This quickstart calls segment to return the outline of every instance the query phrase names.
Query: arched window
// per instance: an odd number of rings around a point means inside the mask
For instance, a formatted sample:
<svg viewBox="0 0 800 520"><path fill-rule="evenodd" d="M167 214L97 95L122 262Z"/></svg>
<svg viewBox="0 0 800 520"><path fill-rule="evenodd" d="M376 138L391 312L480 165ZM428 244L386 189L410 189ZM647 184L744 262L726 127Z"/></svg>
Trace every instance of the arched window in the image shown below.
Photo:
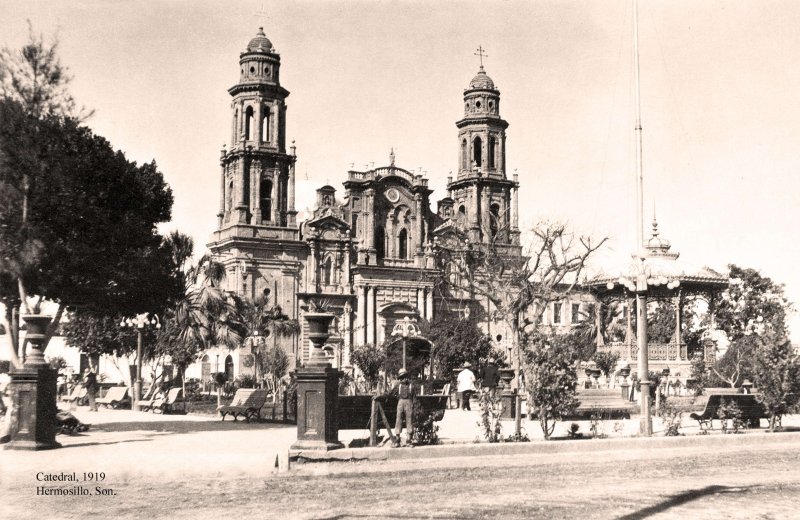
<svg viewBox="0 0 800 520"><path fill-rule="evenodd" d="M234 365L233 360L231 355L228 355L225 360L225 372L228 381L232 381L234 377Z"/></svg>
<svg viewBox="0 0 800 520"><path fill-rule="evenodd" d="M408 234L406 229L402 229L398 236L398 250L397 254L398 258L403 259L408 259Z"/></svg>
<svg viewBox="0 0 800 520"><path fill-rule="evenodd" d="M466 224L466 210L464 205L461 205L458 209L458 214L457 219L460 224Z"/></svg>
<svg viewBox="0 0 800 520"><path fill-rule="evenodd" d="M261 142L270 142L270 113L268 107L263 107L264 112L261 124Z"/></svg>
<svg viewBox="0 0 800 520"><path fill-rule="evenodd" d="M476 166L481 168L482 164L482 141L480 137L476 137L473 142L473 160Z"/></svg>
<svg viewBox="0 0 800 520"><path fill-rule="evenodd" d="M233 209L233 181L231 180L228 184L226 198L226 211L230 213Z"/></svg>
<svg viewBox="0 0 800 520"><path fill-rule="evenodd" d="M260 183L260 205L262 217L263 220L272 220L272 191L273 185L271 180L266 179L262 179Z"/></svg>
<svg viewBox="0 0 800 520"><path fill-rule="evenodd" d="M385 238L385 232L383 226L378 226L375 230L375 236L376 258L380 259L384 258L386 249Z"/></svg>
<svg viewBox="0 0 800 520"><path fill-rule="evenodd" d="M248 106L245 113L245 139L250 141L251 137L251 133L254 128L254 121L253 108L250 106Z"/></svg>
<svg viewBox="0 0 800 520"><path fill-rule="evenodd" d="M489 136L487 144L487 157L488 169L495 169L495 140L494 136Z"/></svg>
<svg viewBox="0 0 800 520"><path fill-rule="evenodd" d="M323 262L321 268L321 280L322 284L327 285L331 285L332 281L332 273L333 267L332 260L330 256Z"/></svg>
<svg viewBox="0 0 800 520"><path fill-rule="evenodd" d="M463 138L461 145L461 169L469 169L468 157L467 144L467 140Z"/></svg>
<svg viewBox="0 0 800 520"><path fill-rule="evenodd" d="M495 237L497 235L500 223L499 220L499 213L500 209L498 204L492 204L490 207L490 231L491 237Z"/></svg>
<svg viewBox="0 0 800 520"><path fill-rule="evenodd" d="M357 237L358 235L358 215L354 213L351 217L351 236L353 237Z"/></svg>
<svg viewBox="0 0 800 520"><path fill-rule="evenodd" d="M237 134L239 130L239 113L238 108L236 108L234 113L233 128L233 143L237 142L239 137Z"/></svg>

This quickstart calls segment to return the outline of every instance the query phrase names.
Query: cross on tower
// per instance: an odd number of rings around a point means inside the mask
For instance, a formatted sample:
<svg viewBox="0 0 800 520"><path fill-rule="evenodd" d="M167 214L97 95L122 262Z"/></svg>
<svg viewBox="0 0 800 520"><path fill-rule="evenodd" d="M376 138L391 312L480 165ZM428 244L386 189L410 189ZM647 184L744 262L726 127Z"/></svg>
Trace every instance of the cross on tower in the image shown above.
<svg viewBox="0 0 800 520"><path fill-rule="evenodd" d="M482 61L484 57L488 57L488 55L484 54L485 50L481 47L483 46L479 46L477 50L478 51L473 54L480 57L480 66L482 70L483 68L483 63Z"/></svg>
<svg viewBox="0 0 800 520"><path fill-rule="evenodd" d="M262 3L260 8L254 12L253 16L265 20L268 18L268 11L264 8L264 4Z"/></svg>

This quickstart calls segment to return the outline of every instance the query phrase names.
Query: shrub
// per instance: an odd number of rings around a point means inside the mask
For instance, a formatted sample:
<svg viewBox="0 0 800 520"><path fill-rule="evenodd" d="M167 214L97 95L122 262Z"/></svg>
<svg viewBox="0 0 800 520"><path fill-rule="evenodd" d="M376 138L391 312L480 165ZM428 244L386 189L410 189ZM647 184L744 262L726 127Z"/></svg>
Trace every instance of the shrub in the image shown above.
<svg viewBox="0 0 800 520"><path fill-rule="evenodd" d="M734 401L726 401L723 399L717 410L717 416L721 421L721 428L723 433L734 433L739 433L739 430L744 428L745 424L742 418L742 411ZM728 425L728 421L732 422L730 428ZM733 430L729 432L729 428Z"/></svg>
<svg viewBox="0 0 800 520"><path fill-rule="evenodd" d="M414 412L414 427L411 442L416 445L433 445L439 443L438 434L439 426L435 421L434 413L424 416L421 408L415 407Z"/></svg>
<svg viewBox="0 0 800 520"><path fill-rule="evenodd" d="M680 409L668 403L666 399L662 399L660 409L658 410L658 414L662 421L665 427L665 436L679 436L683 413Z"/></svg>
<svg viewBox="0 0 800 520"><path fill-rule="evenodd" d="M236 379L236 383L239 388L255 388L256 384L255 377L250 374L240 374Z"/></svg>
<svg viewBox="0 0 800 520"><path fill-rule="evenodd" d="M485 439L492 444L501 440L501 430L502 428L501 419L503 408L500 397L492 397L490 393L485 392L480 395L479 402L481 409L481 419L478 423Z"/></svg>
<svg viewBox="0 0 800 520"><path fill-rule="evenodd" d="M578 439L583 437L583 434L579 432L580 426L576 423L572 423L567 433L568 437L571 439Z"/></svg>
<svg viewBox="0 0 800 520"><path fill-rule="evenodd" d="M553 333L549 334L536 333L525 339L523 346L525 353L525 378L529 399L529 408L540 423L545 439L549 439L558 420L573 413L580 403L576 397L577 376L575 368L575 355L566 338Z"/></svg>
<svg viewBox="0 0 800 520"><path fill-rule="evenodd" d="M227 375L225 372L218 372L213 375L213 379L215 383L219 386L223 386L227 381L228 380Z"/></svg>

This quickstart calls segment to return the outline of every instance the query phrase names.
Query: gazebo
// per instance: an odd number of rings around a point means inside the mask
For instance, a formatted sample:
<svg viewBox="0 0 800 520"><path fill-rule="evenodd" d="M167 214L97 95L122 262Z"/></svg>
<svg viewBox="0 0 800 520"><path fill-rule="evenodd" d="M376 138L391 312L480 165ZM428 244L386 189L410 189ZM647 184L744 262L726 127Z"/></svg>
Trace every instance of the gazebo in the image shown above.
<svg viewBox="0 0 800 520"><path fill-rule="evenodd" d="M685 306L695 300L704 300L711 318L710 330L714 330L713 311L718 294L728 286L728 277L707 267L694 267L679 260L679 253L671 251L671 245L669 241L659 236L658 225L654 217L652 225L652 234L627 270L616 275L601 273L586 283L600 304L622 303L626 328L624 340L606 342L600 332L601 313L597 311L597 347L599 352L617 352L621 363L636 367L639 358L634 323L637 283L646 282L647 303L669 301L675 313L675 330L670 342L648 342L650 371L662 371L668 368L671 374L684 380L690 376L692 357L688 351L686 343L682 341L682 317ZM703 345L703 353L706 363L713 362L715 354L713 341L705 341Z"/></svg>

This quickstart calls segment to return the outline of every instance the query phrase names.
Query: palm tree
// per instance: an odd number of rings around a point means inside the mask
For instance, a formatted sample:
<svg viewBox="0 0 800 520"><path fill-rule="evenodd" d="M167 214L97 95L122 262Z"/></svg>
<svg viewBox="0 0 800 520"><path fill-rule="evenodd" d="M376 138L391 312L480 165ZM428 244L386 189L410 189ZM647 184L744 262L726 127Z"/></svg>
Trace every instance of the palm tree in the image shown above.
<svg viewBox="0 0 800 520"><path fill-rule="evenodd" d="M284 338L295 336L300 333L300 327L298 321L283 313L282 308L278 305L271 305L268 290L253 300L245 301L244 310L244 319L246 323L249 335L265 338L271 335L273 340L271 349L267 347L266 341L253 341L253 348L257 380L262 376L269 376L274 389L278 387L278 383L289 368L289 360L277 342L279 337Z"/></svg>
<svg viewBox="0 0 800 520"><path fill-rule="evenodd" d="M168 238L175 247L174 252L177 265L183 265L185 269L185 285L184 296L177 303L174 309L165 315L165 326L159 342L162 352L171 356L174 363L182 370L183 387L185 396L185 368L194 361L199 353L215 346L225 346L231 349L238 347L247 333L242 317L243 305L241 299L234 294L223 290L220 286L225 277L225 269L223 265L207 255L203 256L196 265L185 268L187 257L191 256L192 243L190 239L186 240L173 234ZM218 391L218 404L222 398Z"/></svg>

